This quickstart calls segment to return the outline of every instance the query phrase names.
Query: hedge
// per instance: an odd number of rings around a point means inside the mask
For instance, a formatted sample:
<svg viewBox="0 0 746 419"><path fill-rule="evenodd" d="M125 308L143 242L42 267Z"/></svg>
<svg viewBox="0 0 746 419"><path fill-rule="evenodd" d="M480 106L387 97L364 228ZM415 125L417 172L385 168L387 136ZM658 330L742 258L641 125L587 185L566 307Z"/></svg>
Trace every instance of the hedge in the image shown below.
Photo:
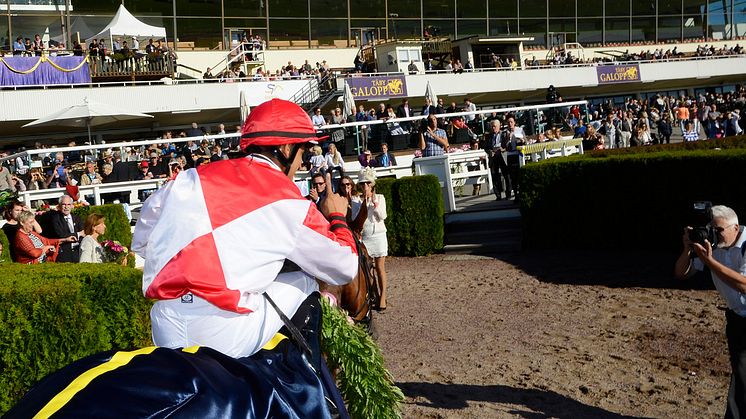
<svg viewBox="0 0 746 419"><path fill-rule="evenodd" d="M654 152L639 146L641 153L623 152L591 156L549 160L525 166L521 170L520 206L523 218L524 246L530 248L665 248L678 251L683 227L688 224L688 216L693 202L705 200L730 206L746 220L746 199L741 172L746 165L746 150L736 148L701 150L690 150L683 148L664 149ZM713 141L704 143L711 147L719 143Z"/></svg>
<svg viewBox="0 0 746 419"><path fill-rule="evenodd" d="M2 252L0 252L0 264L12 262L10 255L10 246L9 241L4 232L4 231L0 230L0 244L2 244Z"/></svg>
<svg viewBox="0 0 746 419"><path fill-rule="evenodd" d="M117 241L128 248L131 247L132 237L131 227L123 207L118 204L110 204L106 205L81 207L75 209L73 213L81 217L84 223L88 215L92 213L97 213L104 216L107 229L106 233L100 237L100 241L111 240Z"/></svg>
<svg viewBox="0 0 746 419"><path fill-rule="evenodd" d="M82 357L105 350L116 349L128 350L150 344L149 302L141 294L141 271L110 264L42 264L38 265L4 264L0 266L0 388L5 389L0 394L0 412L6 411L35 383L48 374Z"/></svg>
<svg viewBox="0 0 746 419"><path fill-rule="evenodd" d="M385 196L387 205L387 214L386 225L389 250L389 254L400 256L420 256L430 254L443 248L444 226L444 211L443 200L440 185L437 177L433 175L405 177L400 179L384 178L377 180L376 187L377 192Z"/></svg>

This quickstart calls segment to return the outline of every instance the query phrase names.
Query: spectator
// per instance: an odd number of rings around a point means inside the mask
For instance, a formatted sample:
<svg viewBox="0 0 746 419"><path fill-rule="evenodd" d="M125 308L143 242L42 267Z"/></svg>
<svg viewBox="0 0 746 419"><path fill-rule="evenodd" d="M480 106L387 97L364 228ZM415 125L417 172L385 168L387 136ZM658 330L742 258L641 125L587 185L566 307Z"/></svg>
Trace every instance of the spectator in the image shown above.
<svg viewBox="0 0 746 419"><path fill-rule="evenodd" d="M14 245L16 235L20 227L18 219L20 215L23 211L31 211L22 201L13 201L4 208L3 217L6 222L2 226L2 230L8 240L9 246L9 251L12 261L16 262L15 249ZM41 234L42 230L40 225L34 220L33 229L37 234Z"/></svg>
<svg viewBox="0 0 746 419"><path fill-rule="evenodd" d="M324 125L326 125L326 121L321 113L321 109L317 106L314 110L314 114L311 119L313 124L317 129L323 126Z"/></svg>
<svg viewBox="0 0 746 419"><path fill-rule="evenodd" d="M16 190L15 183L12 177L10 170L3 165L0 165L0 191L10 191L15 192Z"/></svg>
<svg viewBox="0 0 746 419"><path fill-rule="evenodd" d="M310 200L319 206L326 196L327 191L327 187L325 175L319 173L315 173L311 179L311 186L309 194L306 198Z"/></svg>
<svg viewBox="0 0 746 419"><path fill-rule="evenodd" d="M419 70L417 66L414 61L415 60L411 60L409 65L408 66L408 71L410 75L416 74L420 71Z"/></svg>
<svg viewBox="0 0 746 419"><path fill-rule="evenodd" d="M419 147L422 152L423 157L438 156L445 154L445 151L449 145L448 139L444 130L438 127L437 123L437 119L434 114L428 116L426 130L420 134Z"/></svg>
<svg viewBox="0 0 746 419"><path fill-rule="evenodd" d="M327 166L325 157L323 155L321 146L315 144L312 148L313 155L310 159L310 173L313 174L319 173L322 174L326 173Z"/></svg>
<svg viewBox="0 0 746 419"><path fill-rule="evenodd" d="M685 121L684 124L684 131L683 138L684 142L688 142L697 141L699 140L699 135L693 128L693 124L689 121Z"/></svg>
<svg viewBox="0 0 746 419"><path fill-rule="evenodd" d="M104 257L103 248L99 242L99 237L106 233L106 226L104 216L96 213L91 213L86 219L84 227L84 231L85 237L81 240L80 247L80 263L104 263Z"/></svg>
<svg viewBox="0 0 746 419"><path fill-rule="evenodd" d="M390 154L387 143L382 143L381 145L382 153L375 157L378 163L378 167L388 167L397 165L396 158L391 152Z"/></svg>
<svg viewBox="0 0 746 419"><path fill-rule="evenodd" d="M80 252L78 240L84 236L82 220L76 215L72 213L74 201L72 197L68 195L63 195L59 200L57 210L50 211L50 223L51 231L48 232L48 237L55 239L63 239L59 247L59 253L56 257L56 262L64 262L77 263L80 258Z"/></svg>
<svg viewBox="0 0 746 419"><path fill-rule="evenodd" d="M358 187L362 196L360 207L365 206L367 210L367 217L362 230L362 240L369 254L374 260L378 281L380 298L378 307L380 311L387 310L387 275L385 269L385 259L387 255L388 247L386 231L387 231L384 221L387 217L386 202L385 197L381 194L377 194L375 188L376 178L375 171L370 167L361 169L358 178ZM360 210L356 211L353 207L352 217L355 218Z"/></svg>
<svg viewBox="0 0 746 419"><path fill-rule="evenodd" d="M19 56L23 55L26 49L24 45L22 37L17 37L16 41L13 44L13 56Z"/></svg>
<svg viewBox="0 0 746 419"><path fill-rule="evenodd" d="M326 167L329 169L338 167L344 170L344 161L341 154L337 149L336 145L332 143L329 146L327 152L325 156Z"/></svg>
<svg viewBox="0 0 746 419"><path fill-rule="evenodd" d="M18 217L19 228L16 234L14 242L14 252L16 256L16 262L26 264L35 264L49 262L55 262L58 257L58 249L61 244L69 244L75 239L71 236L63 239L49 239L34 231L36 223L34 212L23 210Z"/></svg>
<svg viewBox="0 0 746 419"><path fill-rule="evenodd" d="M378 163L373 157L371 151L367 149L364 152L359 155L358 160L362 168L363 167L377 167Z"/></svg>

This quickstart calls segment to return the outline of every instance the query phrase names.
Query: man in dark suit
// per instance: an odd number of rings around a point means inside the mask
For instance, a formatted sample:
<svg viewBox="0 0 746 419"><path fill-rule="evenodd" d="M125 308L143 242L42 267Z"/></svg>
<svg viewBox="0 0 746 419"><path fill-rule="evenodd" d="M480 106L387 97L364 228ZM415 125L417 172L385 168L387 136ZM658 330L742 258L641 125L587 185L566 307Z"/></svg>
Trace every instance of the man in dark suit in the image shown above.
<svg viewBox="0 0 746 419"><path fill-rule="evenodd" d="M508 136L501 129L501 124L499 119L495 119L491 121L491 132L485 136L485 140L484 149L490 157L489 161L494 192L497 200L501 200L503 189L506 192L506 199L511 199L511 180L506 161L503 155L507 146ZM505 187L503 188L503 178L505 182Z"/></svg>
<svg viewBox="0 0 746 419"><path fill-rule="evenodd" d="M382 153L375 157L379 167L388 167L397 165L395 156L391 153L389 153L387 143L382 143L381 145Z"/></svg>
<svg viewBox="0 0 746 419"><path fill-rule="evenodd" d="M77 216L72 214L73 204L73 199L68 195L63 195L59 200L58 211L52 211L51 220L51 224L52 230L48 237L61 239L73 236L77 239L72 242L61 243L59 247L59 253L56 259L57 262L66 262L75 263L79 262L80 257L79 240L84 236L82 220Z"/></svg>

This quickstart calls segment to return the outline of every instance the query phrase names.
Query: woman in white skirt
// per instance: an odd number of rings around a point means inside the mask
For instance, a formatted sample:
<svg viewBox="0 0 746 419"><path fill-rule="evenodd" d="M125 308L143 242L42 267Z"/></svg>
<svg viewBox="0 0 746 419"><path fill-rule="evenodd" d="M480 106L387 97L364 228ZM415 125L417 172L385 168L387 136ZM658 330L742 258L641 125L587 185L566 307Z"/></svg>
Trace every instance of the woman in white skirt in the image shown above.
<svg viewBox="0 0 746 419"><path fill-rule="evenodd" d="M386 229L384 221L387 217L385 196L375 193L375 187L376 177L375 172L372 168L364 167L360 172L358 179L358 188L360 189L362 201L367 207L367 217L364 223L362 231L362 241L366 248L370 256L374 258L375 266L379 284L380 301L379 305L380 311L386 310L387 305L386 300L387 278L385 268L385 258L388 252L388 247ZM357 215L353 213L353 218Z"/></svg>

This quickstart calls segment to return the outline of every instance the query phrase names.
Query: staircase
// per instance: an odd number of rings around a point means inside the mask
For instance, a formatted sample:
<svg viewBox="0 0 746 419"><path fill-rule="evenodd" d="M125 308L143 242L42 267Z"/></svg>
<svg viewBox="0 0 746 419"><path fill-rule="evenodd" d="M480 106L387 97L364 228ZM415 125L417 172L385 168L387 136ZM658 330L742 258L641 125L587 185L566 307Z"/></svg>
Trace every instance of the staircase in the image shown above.
<svg viewBox="0 0 746 419"><path fill-rule="evenodd" d="M307 85L289 99L303 108L306 112L310 112L317 107L322 108L330 102L343 94L343 92L337 88L337 81L334 74L327 74L319 80L315 79L311 79Z"/></svg>
<svg viewBox="0 0 746 419"><path fill-rule="evenodd" d="M513 201L504 200L496 201L493 194L461 198L458 205L463 210L445 215L445 226L444 249L446 254L465 254L488 255L519 252L521 248L522 233L520 212L517 204Z"/></svg>

